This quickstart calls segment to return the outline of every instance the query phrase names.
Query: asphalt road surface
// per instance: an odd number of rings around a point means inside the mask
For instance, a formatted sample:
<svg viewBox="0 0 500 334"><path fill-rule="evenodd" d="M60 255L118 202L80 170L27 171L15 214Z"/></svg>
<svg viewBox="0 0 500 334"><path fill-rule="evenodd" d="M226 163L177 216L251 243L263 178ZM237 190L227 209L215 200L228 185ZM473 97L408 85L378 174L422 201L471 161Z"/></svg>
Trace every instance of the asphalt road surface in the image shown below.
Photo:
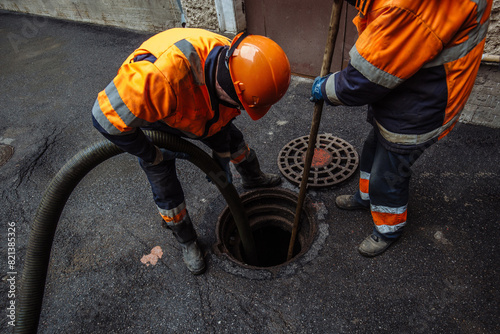
<svg viewBox="0 0 500 334"><path fill-rule="evenodd" d="M216 224L226 204L218 189L208 182L198 168L185 161L178 162L178 173L186 194L186 201L209 265L205 275L193 276L185 269L176 240L162 226L148 184L134 157L122 154L103 163L91 171L74 190L61 215L53 245L38 333L500 333L499 306L500 129L459 123L448 137L428 149L413 167L407 226L404 237L381 256L370 260L357 254L357 246L371 231L371 218L369 212L344 212L334 206L335 196L356 191L358 172L338 185L307 191L316 232L304 255L276 268L249 268L214 252L213 247L217 243ZM5 148L0 169L0 187L2 194L0 255L2 267L0 332L11 333L9 306L17 301L30 227L45 189L58 170L79 151L103 138L91 125L91 109L98 92L107 85L124 59L151 34L11 14L3 12L0 16L0 145ZM312 80L293 77L289 91L262 120L254 122L244 114L236 120L249 145L257 151L263 170L278 173L277 157L281 149L295 138L309 134L313 106L308 100ZM370 127L365 121L365 108L324 107L320 130L321 134L330 134L349 142L359 154ZM298 187L285 179L281 188L298 193ZM13 248L6 238L11 227L15 227ZM236 189L242 194L241 180L233 169ZM9 268L8 254L15 252L15 260Z"/></svg>

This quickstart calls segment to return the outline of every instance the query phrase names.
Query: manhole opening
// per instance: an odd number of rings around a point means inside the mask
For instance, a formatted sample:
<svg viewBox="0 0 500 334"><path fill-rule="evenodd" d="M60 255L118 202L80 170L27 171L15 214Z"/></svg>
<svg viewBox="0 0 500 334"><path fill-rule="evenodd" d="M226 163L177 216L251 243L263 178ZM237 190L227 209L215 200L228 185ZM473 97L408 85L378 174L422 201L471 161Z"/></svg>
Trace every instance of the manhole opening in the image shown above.
<svg viewBox="0 0 500 334"><path fill-rule="evenodd" d="M241 200L246 211L256 248L258 263L249 263L244 253L243 245L235 222L228 207L224 209L219 218L216 230L217 242L215 249L216 253L225 255L238 264L246 267L261 268L279 267L293 261L309 249L314 239L316 231L316 225L313 218L311 204L306 200L301 214L293 251L292 258L288 261L288 251L297 202L297 194L284 189L275 188L273 189L259 189L242 195Z"/></svg>
<svg viewBox="0 0 500 334"><path fill-rule="evenodd" d="M258 255L258 262L257 266L266 268L280 265L287 262L288 250L291 236L291 232L277 226L262 226L253 231L252 230ZM299 254L302 247L299 240L295 240L292 258ZM250 263L246 257L242 245L239 246L240 254L234 254L237 256L241 256L241 260L245 263Z"/></svg>

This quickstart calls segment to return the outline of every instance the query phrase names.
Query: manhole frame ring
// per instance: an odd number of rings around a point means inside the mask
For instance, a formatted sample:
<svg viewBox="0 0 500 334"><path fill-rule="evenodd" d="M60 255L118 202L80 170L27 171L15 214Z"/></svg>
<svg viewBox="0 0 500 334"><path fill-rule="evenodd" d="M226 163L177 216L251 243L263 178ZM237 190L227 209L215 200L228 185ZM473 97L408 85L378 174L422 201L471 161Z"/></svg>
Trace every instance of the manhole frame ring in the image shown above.
<svg viewBox="0 0 500 334"><path fill-rule="evenodd" d="M216 241L212 248L215 255L222 258L226 259L237 267L249 270L253 272L264 273L264 277L267 277L266 273L268 273L273 277L277 277L290 266L297 262L300 262L311 249L314 243L318 238L319 230L314 207L311 200L306 196L304 202L302 214L309 221L309 236L304 241L304 236L297 234L297 242L303 242L300 252L289 260L273 266L265 267L255 266L241 261L235 258L231 252L226 246L222 240L221 235L221 222L232 214L227 206L224 208L218 218L216 226ZM297 201L298 194L287 189L281 188L263 188L246 192L240 195L244 205L249 200L256 200L262 196L261 192L274 191L268 195L276 196L276 190L286 195L288 200ZM290 230L293 223L291 221ZM253 226L252 222L249 223Z"/></svg>

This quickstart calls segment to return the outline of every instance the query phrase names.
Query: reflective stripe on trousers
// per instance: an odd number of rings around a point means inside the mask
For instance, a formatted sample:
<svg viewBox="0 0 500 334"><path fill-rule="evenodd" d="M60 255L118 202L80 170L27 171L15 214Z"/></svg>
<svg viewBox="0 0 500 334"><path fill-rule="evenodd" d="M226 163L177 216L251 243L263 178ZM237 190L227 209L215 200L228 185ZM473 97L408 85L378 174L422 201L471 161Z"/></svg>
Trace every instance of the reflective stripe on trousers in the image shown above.
<svg viewBox="0 0 500 334"><path fill-rule="evenodd" d="M359 192L360 196L363 201L368 201L370 200L369 193L369 188L370 172L360 171L359 188Z"/></svg>
<svg viewBox="0 0 500 334"><path fill-rule="evenodd" d="M185 202L182 202L180 205L172 209L167 210L162 208L158 207L159 212L163 219L168 223L170 222L175 223L180 223L184 218L187 214L187 212Z"/></svg>

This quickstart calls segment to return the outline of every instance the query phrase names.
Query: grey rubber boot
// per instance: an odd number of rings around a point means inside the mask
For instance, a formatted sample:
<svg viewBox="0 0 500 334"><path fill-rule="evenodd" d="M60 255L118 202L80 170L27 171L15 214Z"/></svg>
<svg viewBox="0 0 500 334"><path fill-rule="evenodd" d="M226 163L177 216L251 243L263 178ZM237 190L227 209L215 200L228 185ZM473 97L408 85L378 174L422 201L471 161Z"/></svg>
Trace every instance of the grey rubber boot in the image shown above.
<svg viewBox="0 0 500 334"><path fill-rule="evenodd" d="M255 152L252 148L245 161L238 164L234 164L236 169L242 177L242 184L243 188L248 189L262 187L274 187L280 184L282 181L280 176L276 174L265 173L261 171L259 162Z"/></svg>
<svg viewBox="0 0 500 334"><path fill-rule="evenodd" d="M336 197L336 201L335 202L336 206L340 208L340 209L349 210L367 210L371 209L367 206L363 205L357 201L355 199L353 195L341 195Z"/></svg>
<svg viewBox="0 0 500 334"><path fill-rule="evenodd" d="M188 213L180 223L165 223L164 226L172 231L176 239L180 243L182 250L183 260L190 272L195 275L202 274L206 268L205 262L201 251L197 243L197 236Z"/></svg>
<svg viewBox="0 0 500 334"><path fill-rule="evenodd" d="M374 234L369 235L359 246L358 250L360 254L366 257L373 257L381 254L386 251L389 246L397 240L383 239L378 236Z"/></svg>

